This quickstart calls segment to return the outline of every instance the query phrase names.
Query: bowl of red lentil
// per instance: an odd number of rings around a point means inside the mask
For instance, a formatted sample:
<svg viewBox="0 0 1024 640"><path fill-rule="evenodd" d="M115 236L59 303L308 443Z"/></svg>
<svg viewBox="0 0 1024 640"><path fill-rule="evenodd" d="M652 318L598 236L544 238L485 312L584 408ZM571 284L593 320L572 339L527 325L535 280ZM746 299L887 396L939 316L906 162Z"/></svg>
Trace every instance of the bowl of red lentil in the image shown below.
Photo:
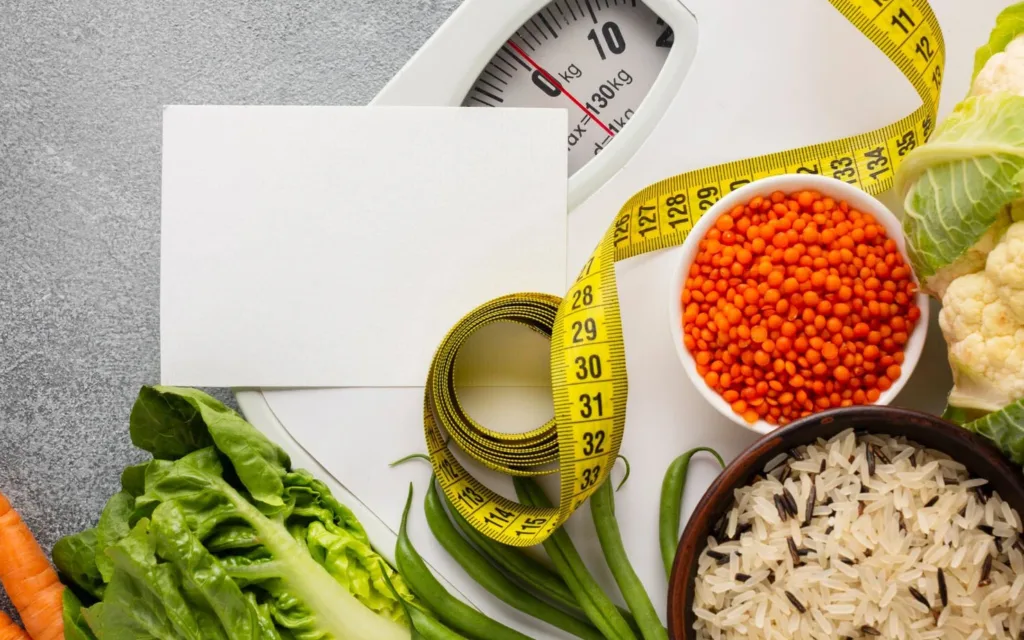
<svg viewBox="0 0 1024 640"><path fill-rule="evenodd" d="M694 386L711 405L732 421L763 434L795 420L838 407L890 404L912 373L925 342L929 307L907 258L900 222L881 202L850 184L817 175L789 174L757 180L726 195L703 214L683 245L680 265L673 275L670 308L671 332L681 361Z"/></svg>

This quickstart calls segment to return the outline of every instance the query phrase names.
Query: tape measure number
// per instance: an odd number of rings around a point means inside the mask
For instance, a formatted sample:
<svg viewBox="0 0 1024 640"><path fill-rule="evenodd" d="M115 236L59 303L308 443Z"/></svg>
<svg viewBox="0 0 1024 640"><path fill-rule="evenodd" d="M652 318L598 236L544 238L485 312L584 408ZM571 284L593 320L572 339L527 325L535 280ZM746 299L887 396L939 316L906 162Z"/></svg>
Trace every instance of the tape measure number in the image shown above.
<svg viewBox="0 0 1024 640"><path fill-rule="evenodd" d="M759 178L785 173L818 173L853 184L874 195L889 189L902 158L931 135L941 87L945 48L939 25L926 0L828 0L902 71L920 95L923 104L909 115L888 126L853 137L688 172L651 185L632 197L623 207L564 299L538 294L516 294L490 301L467 315L448 335L436 352L426 390L424 418L427 443L435 473L450 501L477 530L497 541L514 546L530 546L544 541L605 481L618 454L623 436L628 388L623 336L614 270L615 261L682 244L700 216L724 194ZM481 326L498 321L518 322L551 337L551 368L555 413L554 420L526 434L511 435L494 432L474 422L458 405L453 382L454 363L462 342ZM467 454L496 471L521 476L560 472L559 506L548 509L524 506L495 493L470 475L449 450L445 433Z"/></svg>

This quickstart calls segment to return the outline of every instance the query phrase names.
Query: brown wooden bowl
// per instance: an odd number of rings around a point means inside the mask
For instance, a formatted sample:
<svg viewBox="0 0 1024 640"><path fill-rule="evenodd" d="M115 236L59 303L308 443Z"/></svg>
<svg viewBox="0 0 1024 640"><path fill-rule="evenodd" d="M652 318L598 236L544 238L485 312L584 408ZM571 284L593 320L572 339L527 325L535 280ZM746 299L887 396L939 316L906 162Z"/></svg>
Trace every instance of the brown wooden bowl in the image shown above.
<svg viewBox="0 0 1024 640"><path fill-rule="evenodd" d="M694 639L692 606L698 558L718 521L732 506L734 489L746 484L774 457L797 446L808 444L820 438L827 439L848 428L875 433L903 436L923 446L945 453L966 466L972 475L988 480L993 489L1020 514L1024 514L1024 475L987 440L939 418L925 413L889 407L863 406L823 412L795 422L759 439L727 467L710 486L693 512L682 535L676 555L670 580L667 610L670 636L674 640Z"/></svg>

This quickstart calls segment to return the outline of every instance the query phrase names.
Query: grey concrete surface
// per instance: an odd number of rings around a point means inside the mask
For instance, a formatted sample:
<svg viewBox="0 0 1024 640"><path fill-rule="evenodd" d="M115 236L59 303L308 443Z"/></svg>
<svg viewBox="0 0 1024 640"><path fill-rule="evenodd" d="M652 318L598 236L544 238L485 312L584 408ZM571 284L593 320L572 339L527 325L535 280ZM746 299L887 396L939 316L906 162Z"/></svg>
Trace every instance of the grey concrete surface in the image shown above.
<svg viewBox="0 0 1024 640"><path fill-rule="evenodd" d="M457 0L4 0L0 5L0 490L10 498L48 551L59 537L93 525L107 497L117 490L121 468L142 458L129 443L126 421L139 385L157 382L159 367L159 238L161 106L165 104L366 104L457 6ZM229 391L215 390L220 399L231 400ZM0 609L11 610L1 594Z"/></svg>

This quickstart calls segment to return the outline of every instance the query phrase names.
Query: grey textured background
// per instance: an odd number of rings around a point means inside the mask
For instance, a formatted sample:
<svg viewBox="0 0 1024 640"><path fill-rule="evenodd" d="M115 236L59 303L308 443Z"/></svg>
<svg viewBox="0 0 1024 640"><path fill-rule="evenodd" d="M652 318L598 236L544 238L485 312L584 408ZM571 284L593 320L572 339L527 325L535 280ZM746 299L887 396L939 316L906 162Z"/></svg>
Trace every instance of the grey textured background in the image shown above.
<svg viewBox="0 0 1024 640"><path fill-rule="evenodd" d="M5 0L0 5L0 486L48 550L59 537L94 525L107 497L117 490L120 469L141 459L129 442L126 420L139 386L158 380L160 156L161 107L165 104L366 104L456 7L460 0ZM215 394L228 401L231 394L221 389ZM1 594L0 608L11 610Z"/></svg>

